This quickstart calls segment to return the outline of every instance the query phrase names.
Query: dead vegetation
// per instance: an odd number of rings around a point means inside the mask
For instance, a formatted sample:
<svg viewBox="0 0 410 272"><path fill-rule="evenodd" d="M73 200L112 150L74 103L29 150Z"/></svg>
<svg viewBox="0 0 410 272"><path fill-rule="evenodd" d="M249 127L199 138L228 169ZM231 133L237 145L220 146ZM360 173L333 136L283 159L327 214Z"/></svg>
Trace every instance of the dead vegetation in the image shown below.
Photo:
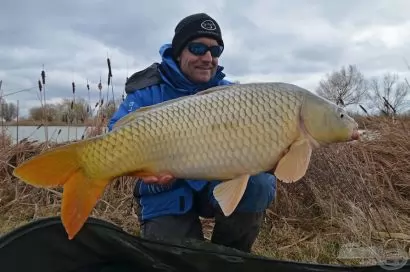
<svg viewBox="0 0 410 272"><path fill-rule="evenodd" d="M277 200L267 214L268 219L262 236L256 246L256 251L261 254L268 254L281 259L302 260L324 263L344 262L348 260L337 259L341 246L351 243L368 249L372 246L383 248L397 247L408 253L410 242L410 119L400 119L393 122L389 119L379 118L359 120L363 129L377 130L380 136L374 140L324 147L314 152L308 173L301 182L293 184L278 183ZM375 260L358 260L358 262L374 262Z"/></svg>
<svg viewBox="0 0 410 272"><path fill-rule="evenodd" d="M262 231L254 247L254 253L285 260L305 261L319 263L374 263L375 259L355 260L348 260L337 258L343 245L350 243L366 248L373 246L385 247L398 247L408 253L410 241L410 118L392 119L371 117L358 119L362 129L378 130L379 137L373 140L324 147L314 152L309 170L303 180L294 184L278 183L276 200L267 212ZM14 146L1 143L2 149L0 156L0 231L4 233L36 218L59 214L61 195L61 189L57 188L52 190L34 188L15 179L11 174L14 166L44 149L44 145L25 142ZM93 212L93 216L111 221L121 226L128 232L138 234L138 225L135 213L136 205L132 198L133 180L122 178L109 185L103 197ZM204 229L207 234L212 230L213 220L204 220Z"/></svg>

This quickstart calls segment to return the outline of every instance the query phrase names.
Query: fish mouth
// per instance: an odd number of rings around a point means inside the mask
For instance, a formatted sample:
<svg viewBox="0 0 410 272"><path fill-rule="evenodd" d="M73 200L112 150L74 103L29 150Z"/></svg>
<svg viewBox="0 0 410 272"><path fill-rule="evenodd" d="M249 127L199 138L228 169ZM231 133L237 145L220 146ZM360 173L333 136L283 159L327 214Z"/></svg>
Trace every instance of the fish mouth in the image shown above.
<svg viewBox="0 0 410 272"><path fill-rule="evenodd" d="M360 133L358 129L359 128L355 128L352 133L351 138L351 140L359 140L360 138Z"/></svg>

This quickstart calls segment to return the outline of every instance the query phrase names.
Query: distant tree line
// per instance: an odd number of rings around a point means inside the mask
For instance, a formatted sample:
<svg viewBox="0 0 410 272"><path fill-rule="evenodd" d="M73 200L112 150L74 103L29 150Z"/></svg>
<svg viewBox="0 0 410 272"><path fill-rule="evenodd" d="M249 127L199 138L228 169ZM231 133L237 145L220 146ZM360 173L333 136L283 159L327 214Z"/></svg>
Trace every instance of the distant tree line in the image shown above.
<svg viewBox="0 0 410 272"><path fill-rule="evenodd" d="M62 102L58 103L47 104L43 106L38 106L30 108L29 111L28 116L22 119L37 121L41 121L46 120L47 122L51 122L75 124L82 124L93 118L99 117L105 120L109 119L114 113L120 101L114 102L110 101L104 105L103 100L97 103L93 107L83 98L78 98L75 100L65 98ZM0 103L1 106L0 111L0 118L7 122L14 120L17 116L17 105L13 103L7 103L4 99Z"/></svg>
<svg viewBox="0 0 410 272"><path fill-rule="evenodd" d="M348 65L347 67L343 66L338 70L326 75L325 78L320 81L316 91L317 94L330 100L341 106L346 107L353 105L359 106L364 111L370 110L377 114L389 116L409 112L410 106L410 83L405 79L400 79L398 74L388 72L378 77L374 76L367 79L359 70L356 65Z"/></svg>

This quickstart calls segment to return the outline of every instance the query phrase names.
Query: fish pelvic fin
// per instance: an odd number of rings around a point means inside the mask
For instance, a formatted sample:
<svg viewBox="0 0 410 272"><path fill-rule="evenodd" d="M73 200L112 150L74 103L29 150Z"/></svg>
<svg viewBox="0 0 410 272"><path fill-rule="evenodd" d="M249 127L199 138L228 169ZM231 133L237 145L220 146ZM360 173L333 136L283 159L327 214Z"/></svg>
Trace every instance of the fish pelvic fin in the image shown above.
<svg viewBox="0 0 410 272"><path fill-rule="evenodd" d="M274 172L275 176L280 180L286 183L290 183L295 182L299 180L306 174L309 164L311 156L312 151L312 147L308 138L303 138L298 140L291 144L287 153L280 159Z"/></svg>
<svg viewBox="0 0 410 272"><path fill-rule="evenodd" d="M242 175L230 180L222 182L215 187L213 191L214 196L218 203L221 209L225 216L231 215L234 211L242 198L247 186L250 175L246 174L247 175Z"/></svg>
<svg viewBox="0 0 410 272"><path fill-rule="evenodd" d="M101 195L104 191L105 188L110 181L110 179L102 180L92 180L85 175L82 169L78 169L69 177L68 181L64 185L63 197L61 211L62 222L70 240L73 239L80 230L91 213Z"/></svg>
<svg viewBox="0 0 410 272"><path fill-rule="evenodd" d="M81 167L78 157L79 148L85 143L83 142L76 142L45 151L33 157L18 165L13 171L13 175L28 184L39 187L49 187L61 185L64 185L73 174L76 171Z"/></svg>

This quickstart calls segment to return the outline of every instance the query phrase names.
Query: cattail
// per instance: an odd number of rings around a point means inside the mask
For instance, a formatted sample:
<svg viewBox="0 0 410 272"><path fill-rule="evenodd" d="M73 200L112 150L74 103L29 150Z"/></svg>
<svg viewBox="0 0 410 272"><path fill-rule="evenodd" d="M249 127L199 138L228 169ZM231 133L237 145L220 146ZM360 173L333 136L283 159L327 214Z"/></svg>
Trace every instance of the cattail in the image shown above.
<svg viewBox="0 0 410 272"><path fill-rule="evenodd" d="M43 86L45 83L45 77L46 77L44 69L43 69L41 73L42 80Z"/></svg>
<svg viewBox="0 0 410 272"><path fill-rule="evenodd" d="M108 86L110 86L112 74L111 67L110 59L107 57L108 73Z"/></svg>
<svg viewBox="0 0 410 272"><path fill-rule="evenodd" d="M383 98L385 102L384 104L386 108L391 108L392 109L394 113L396 113L396 109L389 103L387 99L383 96Z"/></svg>
<svg viewBox="0 0 410 272"><path fill-rule="evenodd" d="M72 87L73 95L75 92L75 84L76 83L72 82Z"/></svg>
<svg viewBox="0 0 410 272"><path fill-rule="evenodd" d="M108 75L108 77L112 77L112 73L110 60L111 59L107 58L108 70L109 70Z"/></svg>
<svg viewBox="0 0 410 272"><path fill-rule="evenodd" d="M362 110L367 114L368 114L367 110L361 105L359 105Z"/></svg>
<svg viewBox="0 0 410 272"><path fill-rule="evenodd" d="M91 105L90 107L91 102L90 93L90 89L88 81L88 80L87 78L87 82L88 98L87 111L87 115L91 110Z"/></svg>
<svg viewBox="0 0 410 272"><path fill-rule="evenodd" d="M38 80L38 85L40 93L42 90L42 85L40 80Z"/></svg>

